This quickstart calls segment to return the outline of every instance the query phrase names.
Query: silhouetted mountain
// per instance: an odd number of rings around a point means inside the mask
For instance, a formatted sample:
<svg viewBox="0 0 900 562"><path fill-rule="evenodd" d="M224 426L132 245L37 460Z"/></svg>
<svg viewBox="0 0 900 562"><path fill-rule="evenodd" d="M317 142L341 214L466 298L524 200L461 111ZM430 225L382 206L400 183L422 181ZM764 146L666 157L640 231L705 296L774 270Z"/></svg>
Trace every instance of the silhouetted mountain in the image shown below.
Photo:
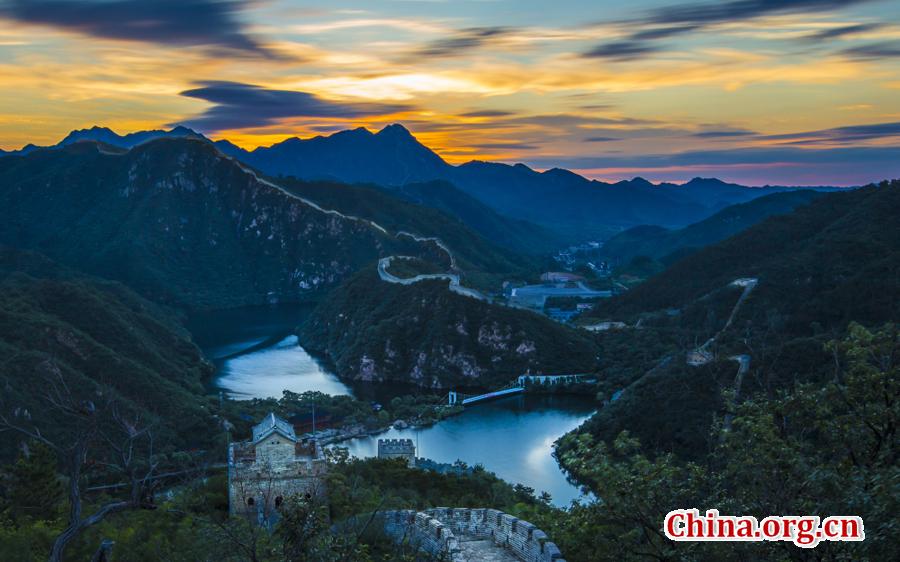
<svg viewBox="0 0 900 562"><path fill-rule="evenodd" d="M644 224L679 227L699 221L727 206L791 188L779 187L750 188L713 179L695 178L683 185L664 183L656 185L640 177L611 184L588 179L567 170L555 169L539 172L525 165L475 161L453 167L420 142L402 125L393 124L376 133L360 128L307 139L291 138L271 146L247 151L226 140L214 142L221 152L271 175L290 176L307 180L331 180L349 183L372 183L395 189L404 188L410 184L441 180L450 183L503 216L549 228L569 241L580 240L590 237L605 238L622 229ZM435 197L419 197L419 203L451 212L492 241L518 251L558 244L546 231L541 231L519 244L509 242L516 237L498 236L499 228L487 228L483 210L476 218L453 209L472 208L468 201L450 202L451 195L442 195L439 202ZM108 129L96 127L71 133L59 145L65 145L78 140L92 140L126 148L160 137L205 138L189 129L178 127L170 131L147 131L121 136ZM525 233L530 225L519 223L518 232ZM530 240L546 239L548 244L534 245ZM36 147L27 147L19 152L26 152Z"/></svg>
<svg viewBox="0 0 900 562"><path fill-rule="evenodd" d="M120 135L105 127L95 126L91 128L72 131L56 146L66 146L78 141L95 141L123 148L130 148L143 143L160 138L187 138L204 139L202 135L182 126L176 127L168 131L156 130L143 131Z"/></svg>
<svg viewBox="0 0 900 562"><path fill-rule="evenodd" d="M396 124L386 127L377 133L373 133L364 128L342 131L326 137L320 136L309 139L292 138L268 147L260 147L250 151L243 150L226 141L220 141L216 143L224 153L231 155L272 175L288 175L303 179L328 179L352 183L373 183L389 186L445 178L451 166L445 162L436 154L420 143L402 125Z"/></svg>
<svg viewBox="0 0 900 562"><path fill-rule="evenodd" d="M667 184L654 185L641 177L612 184L590 180L566 170L556 168L539 173L525 165L475 161L456 166L449 165L400 125L392 125L375 134L361 128L305 140L293 138L271 146L245 151L224 140L217 143L223 151L270 174L289 175L305 179L332 179L348 182L368 182L397 187L415 182L446 180L503 215L551 227L576 238L588 236L605 236L615 229L643 224L654 224L675 227L699 221L727 205L743 202L786 188L749 188L712 179L697 178L683 185Z"/></svg>
<svg viewBox="0 0 900 562"><path fill-rule="evenodd" d="M699 222L677 230L671 230L657 226L647 225L631 228L613 237L605 242L601 251L603 256L617 263L625 263L638 256L645 256L666 261L672 260L666 257L676 253L679 257L683 257L694 251L729 237L773 215L789 213L799 206L806 205L823 194L809 190L801 190L767 195L748 202L730 206Z"/></svg>

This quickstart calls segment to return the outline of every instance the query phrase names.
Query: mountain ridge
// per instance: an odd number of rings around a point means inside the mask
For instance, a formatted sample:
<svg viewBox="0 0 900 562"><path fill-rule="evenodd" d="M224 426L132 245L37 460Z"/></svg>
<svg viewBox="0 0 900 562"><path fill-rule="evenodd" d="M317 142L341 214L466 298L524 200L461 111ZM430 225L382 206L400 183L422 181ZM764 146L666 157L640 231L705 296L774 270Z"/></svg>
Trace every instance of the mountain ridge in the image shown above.
<svg viewBox="0 0 900 562"><path fill-rule="evenodd" d="M402 124L391 124L374 133L362 127L304 139L293 137L271 145L246 150L226 140L210 141L225 154L273 176L291 176L307 180L330 180L348 183L372 183L389 188L430 181L446 181L504 216L537 224L562 234L570 241L607 237L619 230L642 224L656 224L669 227L681 227L703 219L728 205L743 202L772 192L799 189L781 186L747 187L712 178L695 178L681 185L665 182L654 184L640 177L613 183L592 180L560 167L538 172L522 163L512 164L474 160L455 166L448 163L435 152L421 143ZM185 128L118 135L107 129L94 127L69 134L80 140L94 139L125 147L153 136L202 136ZM806 189L834 190L826 186L813 186Z"/></svg>

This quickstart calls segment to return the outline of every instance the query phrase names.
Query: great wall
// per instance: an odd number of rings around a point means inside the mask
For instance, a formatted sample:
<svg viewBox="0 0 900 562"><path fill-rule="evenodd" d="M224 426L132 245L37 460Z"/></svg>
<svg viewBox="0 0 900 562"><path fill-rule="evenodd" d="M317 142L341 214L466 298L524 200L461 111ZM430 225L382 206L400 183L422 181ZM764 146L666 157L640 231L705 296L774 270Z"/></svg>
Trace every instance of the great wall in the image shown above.
<svg viewBox="0 0 900 562"><path fill-rule="evenodd" d="M565 562L558 546L549 540L546 534L532 524L495 509L475 508L435 508L422 511L406 510L386 511L379 514L378 519L386 534L397 542L406 542L434 555L441 556L449 562Z"/></svg>

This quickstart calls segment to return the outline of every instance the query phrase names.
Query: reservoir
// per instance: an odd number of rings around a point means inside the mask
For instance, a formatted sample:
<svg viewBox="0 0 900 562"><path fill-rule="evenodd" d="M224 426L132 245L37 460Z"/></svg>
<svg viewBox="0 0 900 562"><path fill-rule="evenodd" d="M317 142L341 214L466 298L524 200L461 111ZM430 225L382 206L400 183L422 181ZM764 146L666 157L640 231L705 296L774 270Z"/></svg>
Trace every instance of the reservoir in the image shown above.
<svg viewBox="0 0 900 562"><path fill-rule="evenodd" d="M572 396L546 396L518 395L472 406L462 413L427 428L392 429L382 434L343 442L353 456L375 457L378 438L409 438L418 443L418 455L442 463L451 463L460 460L471 466L480 465L512 484L518 483L551 494L554 504L563 506L582 495L578 487L570 483L552 455L552 443L565 433L577 427L593 413L594 405L590 399ZM405 385L343 382L304 350L292 331L310 311L302 307L277 307L273 308L256 308L204 314L190 318L188 325L205 354L216 364L217 371L213 386L235 399L280 398L284 389L299 392L314 390L336 395L345 394L368 400L387 401L393 396L417 392L416 388Z"/></svg>

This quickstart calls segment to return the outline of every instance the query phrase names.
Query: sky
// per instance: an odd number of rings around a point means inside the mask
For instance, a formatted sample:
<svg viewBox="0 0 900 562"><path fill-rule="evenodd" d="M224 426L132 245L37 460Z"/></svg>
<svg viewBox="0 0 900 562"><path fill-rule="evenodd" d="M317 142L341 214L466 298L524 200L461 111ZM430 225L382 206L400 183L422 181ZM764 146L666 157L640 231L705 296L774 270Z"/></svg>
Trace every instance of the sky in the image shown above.
<svg viewBox="0 0 900 562"><path fill-rule="evenodd" d="M102 124L122 133L181 124L247 148L363 126L375 130L397 121L452 164L475 159L525 163L537 169L568 168L595 179L614 180L641 176L654 181L684 181L699 175L754 185L854 185L900 176L900 1L894 0L445 0L297 1L273 0L0 0L0 149L55 144L71 130Z"/></svg>

